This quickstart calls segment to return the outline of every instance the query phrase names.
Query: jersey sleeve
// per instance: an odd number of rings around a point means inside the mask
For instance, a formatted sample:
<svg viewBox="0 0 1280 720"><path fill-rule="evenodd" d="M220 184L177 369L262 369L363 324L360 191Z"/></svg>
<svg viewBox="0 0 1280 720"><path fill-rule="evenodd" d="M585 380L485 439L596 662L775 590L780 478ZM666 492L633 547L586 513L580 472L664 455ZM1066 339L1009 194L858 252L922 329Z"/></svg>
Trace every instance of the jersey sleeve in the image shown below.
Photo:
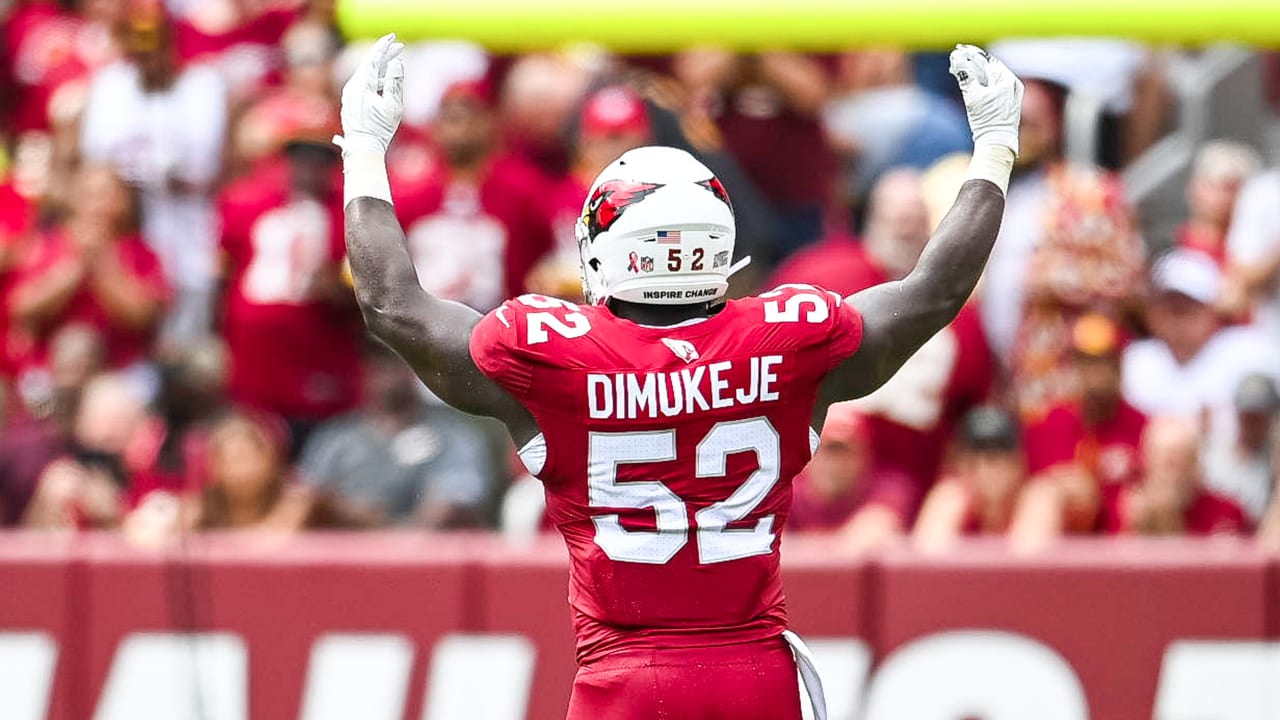
<svg viewBox="0 0 1280 720"><path fill-rule="evenodd" d="M532 381L532 371L531 364L519 340L519 332L526 322L525 306L515 300L510 299L484 316L473 330L470 342L470 352L473 360L481 372L518 398L527 397Z"/></svg>
<svg viewBox="0 0 1280 720"><path fill-rule="evenodd" d="M785 284L758 296L762 308L765 324L777 328L799 346L817 348L826 354L825 371L829 372L854 354L861 344L863 335L863 321L859 312L838 293L826 290L816 286L803 284Z"/></svg>
<svg viewBox="0 0 1280 720"><path fill-rule="evenodd" d="M829 293L832 320L830 324L828 341L829 357L828 371L833 369L855 354L861 345L863 337L863 318L853 305L834 293Z"/></svg>

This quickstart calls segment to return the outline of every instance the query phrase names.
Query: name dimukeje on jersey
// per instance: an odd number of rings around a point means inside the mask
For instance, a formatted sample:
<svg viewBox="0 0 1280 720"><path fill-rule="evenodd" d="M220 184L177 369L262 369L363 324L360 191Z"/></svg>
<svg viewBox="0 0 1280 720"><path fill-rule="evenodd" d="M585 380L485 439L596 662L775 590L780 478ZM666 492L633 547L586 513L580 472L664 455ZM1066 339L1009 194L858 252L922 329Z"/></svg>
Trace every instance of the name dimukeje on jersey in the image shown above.
<svg viewBox="0 0 1280 720"><path fill-rule="evenodd" d="M735 361L728 360L668 372L587 374L588 416L593 419L628 419L665 417L778 400L776 368L784 361L782 355L769 355ZM743 377L744 373L734 373L735 366L741 368L743 363L749 365L749 380L745 386L733 387L730 381L731 376Z"/></svg>

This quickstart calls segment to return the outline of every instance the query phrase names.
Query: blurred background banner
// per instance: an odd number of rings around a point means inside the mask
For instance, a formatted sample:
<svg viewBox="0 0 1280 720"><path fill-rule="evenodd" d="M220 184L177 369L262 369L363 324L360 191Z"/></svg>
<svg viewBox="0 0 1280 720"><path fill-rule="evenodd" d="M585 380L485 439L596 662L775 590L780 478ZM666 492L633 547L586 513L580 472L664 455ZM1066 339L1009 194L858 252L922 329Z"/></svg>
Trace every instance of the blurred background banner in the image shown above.
<svg viewBox="0 0 1280 720"><path fill-rule="evenodd" d="M498 51L525 51L576 42L596 43L625 52L668 52L708 43L743 50L782 48L825 51L888 43L921 49L949 47L959 41L974 43L1009 36L1070 35L1124 37L1139 40L1193 44L1230 40L1272 47L1280 45L1280 3L1263 0L1227 0L1213 4L1211 14L1199 0L1039 0L1025 3L991 0L958 3L945 0L906 0L894 3L811 0L776 2L769 0L651 0L610 5L591 0L476 0L464 3L417 2L412 0L339 0L338 18L347 35L372 37L395 30L404 39L451 37L471 40Z"/></svg>
<svg viewBox="0 0 1280 720"><path fill-rule="evenodd" d="M516 545L494 538L387 532L357 535L316 534L279 543L224 534L194 539L185 551L141 552L109 534L87 534L60 544L36 534L12 534L0 548L0 583L24 591L0 593L0 687L5 720L254 720L261 718L396 720L545 720L564 717L574 670L570 617L564 606L566 555L557 538ZM1097 720L1274 720L1280 707L1280 685L1275 682L1280 559L1235 542L1125 540L1069 542L1036 557L1012 557L996 543L973 541L946 558L902 551L860 556L833 551L828 540L789 537L784 575L795 629L812 645L826 686L831 720L925 718Z"/></svg>

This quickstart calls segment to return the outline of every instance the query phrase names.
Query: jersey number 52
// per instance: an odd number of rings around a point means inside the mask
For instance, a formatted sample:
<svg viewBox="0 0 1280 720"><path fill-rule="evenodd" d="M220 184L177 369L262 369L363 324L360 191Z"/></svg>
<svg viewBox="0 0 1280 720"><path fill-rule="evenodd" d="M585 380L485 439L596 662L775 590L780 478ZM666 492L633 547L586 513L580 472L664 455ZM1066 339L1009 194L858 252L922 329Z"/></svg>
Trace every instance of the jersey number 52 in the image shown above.
<svg viewBox="0 0 1280 720"><path fill-rule="evenodd" d="M643 432L590 433L588 455L589 503L594 507L652 509L656 516L656 530L628 530L621 525L618 513L594 516L595 542L612 560L661 565L671 560L690 540L691 528L686 503L661 481L617 481L619 465L666 462L676 459L675 429ZM727 525L743 519L759 505L778 482L780 471L780 444L778 434L766 417L719 423L696 445L696 478L724 477L728 455L752 450L758 457L758 468L728 498L694 512L694 532L700 563L718 563L772 552L774 515L762 517L751 528L729 529Z"/></svg>

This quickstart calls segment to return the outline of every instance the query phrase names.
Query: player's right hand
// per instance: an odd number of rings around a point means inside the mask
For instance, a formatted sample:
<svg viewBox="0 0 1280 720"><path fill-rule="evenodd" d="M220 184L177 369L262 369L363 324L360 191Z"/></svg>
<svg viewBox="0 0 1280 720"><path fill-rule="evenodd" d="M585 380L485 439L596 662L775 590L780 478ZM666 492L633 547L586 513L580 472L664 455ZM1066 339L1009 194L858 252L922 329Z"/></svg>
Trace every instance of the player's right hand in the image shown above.
<svg viewBox="0 0 1280 720"><path fill-rule="evenodd" d="M1023 83L1000 61L976 46L960 44L950 53L950 73L956 77L962 93L971 130L975 144L992 144L1010 148L1016 155L1019 149L1018 138L1021 108L1024 89Z"/></svg>
<svg viewBox="0 0 1280 720"><path fill-rule="evenodd" d="M404 67L401 55L405 47L391 33L380 38L362 61L343 89L341 100L341 120L343 135L334 138L334 142L343 148L344 155L360 149L385 153L400 123L403 113L403 87Z"/></svg>

